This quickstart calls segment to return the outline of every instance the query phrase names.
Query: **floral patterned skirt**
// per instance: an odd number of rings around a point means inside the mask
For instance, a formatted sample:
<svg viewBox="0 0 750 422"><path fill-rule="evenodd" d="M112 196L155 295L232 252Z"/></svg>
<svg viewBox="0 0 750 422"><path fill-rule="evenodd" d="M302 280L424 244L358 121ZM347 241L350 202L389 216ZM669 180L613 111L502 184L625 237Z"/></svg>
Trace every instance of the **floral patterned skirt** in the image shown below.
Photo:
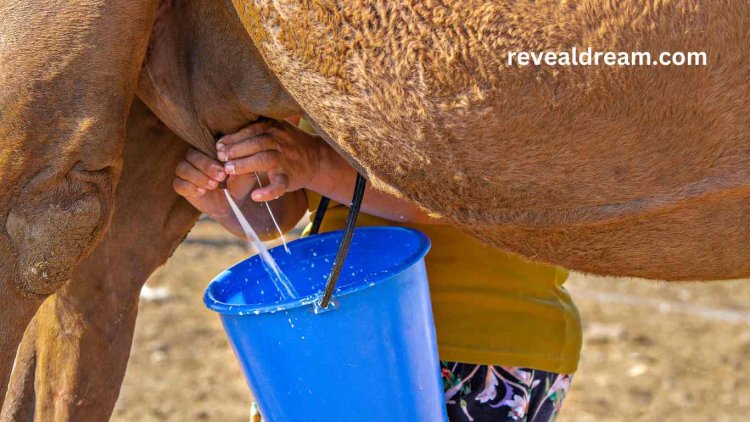
<svg viewBox="0 0 750 422"><path fill-rule="evenodd" d="M553 421L557 415L569 389L573 374L559 374L532 369L501 366L492 366L442 361L441 367L447 410L450 422L466 421L475 422L491 421L496 422L512 421L531 422L544 422ZM250 422L262 422L257 405L253 403Z"/></svg>
<svg viewBox="0 0 750 422"><path fill-rule="evenodd" d="M464 421L500 421L546 422L554 420L570 387L572 374L560 374L531 369L501 366L481 365L443 361L441 365L443 382L449 418L451 422Z"/></svg>

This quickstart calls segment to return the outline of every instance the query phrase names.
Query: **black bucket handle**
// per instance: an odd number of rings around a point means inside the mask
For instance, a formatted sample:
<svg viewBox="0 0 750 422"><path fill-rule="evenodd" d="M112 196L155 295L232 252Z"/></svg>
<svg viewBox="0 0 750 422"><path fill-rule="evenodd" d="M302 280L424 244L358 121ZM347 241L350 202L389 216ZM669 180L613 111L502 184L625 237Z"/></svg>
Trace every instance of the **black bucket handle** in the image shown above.
<svg viewBox="0 0 750 422"><path fill-rule="evenodd" d="M320 309L326 309L330 302L336 285L348 253L353 236L357 218L360 210L364 195L366 186L366 179L361 174L357 173L354 192L346 224L340 245L333 263L332 269L329 275L323 295L319 303ZM324 214L327 209L330 200L326 197L322 197L314 219L310 234L317 234L320 228Z"/></svg>

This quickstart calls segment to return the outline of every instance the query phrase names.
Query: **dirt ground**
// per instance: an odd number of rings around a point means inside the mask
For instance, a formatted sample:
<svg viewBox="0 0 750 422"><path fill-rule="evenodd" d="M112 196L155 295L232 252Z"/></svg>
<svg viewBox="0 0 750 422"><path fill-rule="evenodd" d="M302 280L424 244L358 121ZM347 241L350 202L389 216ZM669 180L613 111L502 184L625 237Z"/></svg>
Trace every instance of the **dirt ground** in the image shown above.
<svg viewBox="0 0 750 422"><path fill-rule="evenodd" d="M746 421L750 412L750 379L742 375L750 372L750 282L664 284L647 281L588 277L574 273L567 285L577 302L584 322L584 346L580 367L573 384L573 388L559 421L566 422L608 421ZM130 363L113 421L248 421L250 395L217 316L202 306L202 294L207 283L217 273L245 256L242 244L227 235L214 223L204 219L195 228L167 265L152 276L147 285L155 289L142 301Z"/></svg>

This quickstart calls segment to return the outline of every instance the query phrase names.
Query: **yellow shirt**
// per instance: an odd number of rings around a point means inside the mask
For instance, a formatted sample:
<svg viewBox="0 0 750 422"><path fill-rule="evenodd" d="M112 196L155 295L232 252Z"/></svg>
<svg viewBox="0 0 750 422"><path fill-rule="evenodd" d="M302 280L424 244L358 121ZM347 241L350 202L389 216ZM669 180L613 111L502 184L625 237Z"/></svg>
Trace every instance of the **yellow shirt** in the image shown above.
<svg viewBox="0 0 750 422"><path fill-rule="evenodd" d="M577 367L581 345L581 325L578 312L570 296L562 286L568 275L564 269L528 261L490 247L450 226L406 224L397 223L360 213L357 226L382 226L395 225L416 228L429 236L433 245L425 259L429 282L440 357L442 360L532 368L559 373L574 373ZM332 201L324 217L320 232L343 229L349 209ZM307 191L308 207L313 213L312 220L320 200L319 194Z"/></svg>

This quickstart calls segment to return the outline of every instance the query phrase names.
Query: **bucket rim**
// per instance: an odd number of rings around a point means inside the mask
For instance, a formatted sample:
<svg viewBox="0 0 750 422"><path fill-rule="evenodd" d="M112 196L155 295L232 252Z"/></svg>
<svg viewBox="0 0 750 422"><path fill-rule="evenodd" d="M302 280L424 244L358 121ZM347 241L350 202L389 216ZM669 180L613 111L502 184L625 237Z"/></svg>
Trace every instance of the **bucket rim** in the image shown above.
<svg viewBox="0 0 750 422"><path fill-rule="evenodd" d="M227 278L235 268L245 265L248 260L260 260L259 255L253 255L234 264L217 275L211 280L205 290L203 301L207 308L222 315L236 315L240 316L259 315L303 307L314 304L322 298L323 291L296 299L288 300L282 302L269 304L232 304L224 302L215 297L214 290L224 283L228 283ZM369 226L356 228L355 235L359 232L390 231L398 231L407 232L419 242L412 253L404 260L390 268L387 275L375 276L366 283L356 283L341 289L337 288L333 298L340 298L380 284L396 277L422 260L429 250L431 245L430 238L419 230L406 227L390 226ZM336 230L299 238L287 243L290 245L317 241L324 237L341 237L344 230ZM276 250L284 246L280 245L270 250Z"/></svg>

